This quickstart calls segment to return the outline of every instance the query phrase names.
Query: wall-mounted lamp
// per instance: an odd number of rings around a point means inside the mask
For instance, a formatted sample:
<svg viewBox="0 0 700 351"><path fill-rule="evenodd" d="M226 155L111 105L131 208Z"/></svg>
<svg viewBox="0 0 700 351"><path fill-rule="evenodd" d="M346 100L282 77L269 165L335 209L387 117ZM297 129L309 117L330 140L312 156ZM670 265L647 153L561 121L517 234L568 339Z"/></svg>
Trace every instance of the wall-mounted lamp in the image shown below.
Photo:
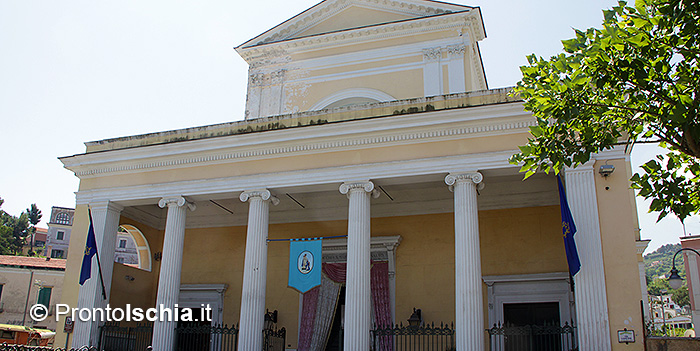
<svg viewBox="0 0 700 351"><path fill-rule="evenodd" d="M410 327L414 327L415 328L419 327L422 323L423 319L422 318L422 314L421 309L419 309L413 308L413 312L412 314L407 321L408 321Z"/></svg>
<svg viewBox="0 0 700 351"><path fill-rule="evenodd" d="M615 166L606 163L606 164L600 166L599 171L599 172L603 177L607 177L611 175L615 170Z"/></svg>
<svg viewBox="0 0 700 351"><path fill-rule="evenodd" d="M269 310L265 310L268 311L265 313L264 320L264 326L265 330L273 330L274 325L277 323L278 310L275 310L271 313Z"/></svg>
<svg viewBox="0 0 700 351"><path fill-rule="evenodd" d="M156 252L153 256L155 261L161 261L162 257L162 252Z"/></svg>

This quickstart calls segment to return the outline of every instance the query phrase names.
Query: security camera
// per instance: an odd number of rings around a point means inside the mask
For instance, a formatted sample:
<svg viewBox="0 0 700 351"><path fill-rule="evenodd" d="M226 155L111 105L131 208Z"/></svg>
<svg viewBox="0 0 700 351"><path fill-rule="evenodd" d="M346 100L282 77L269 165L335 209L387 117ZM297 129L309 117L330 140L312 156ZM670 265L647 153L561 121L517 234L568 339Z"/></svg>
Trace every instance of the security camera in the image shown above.
<svg viewBox="0 0 700 351"><path fill-rule="evenodd" d="M599 169L599 173L604 177L607 177L613 173L615 169L615 167L614 165L604 164L605 165L601 165Z"/></svg>

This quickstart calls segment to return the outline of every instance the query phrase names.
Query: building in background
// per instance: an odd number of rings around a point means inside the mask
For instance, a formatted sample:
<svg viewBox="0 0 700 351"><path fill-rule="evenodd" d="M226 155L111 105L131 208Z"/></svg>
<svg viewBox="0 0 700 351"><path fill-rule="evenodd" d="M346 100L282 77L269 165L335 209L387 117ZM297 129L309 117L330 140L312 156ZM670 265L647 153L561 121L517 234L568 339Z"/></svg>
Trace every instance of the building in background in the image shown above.
<svg viewBox="0 0 700 351"><path fill-rule="evenodd" d="M57 207L52 207L50 219L48 223L48 232L46 242L46 256L53 258L67 258L68 251L75 209L71 208Z"/></svg>
<svg viewBox="0 0 700 351"><path fill-rule="evenodd" d="M48 229L46 228L41 228L37 227L34 236L33 250L36 255L45 255L45 245L46 245ZM32 237L30 234L25 241L25 245L22 250L24 256L26 256L32 248Z"/></svg>
<svg viewBox="0 0 700 351"><path fill-rule="evenodd" d="M692 252L685 250L682 254L684 258L684 262L689 296L690 300L691 308L690 314L694 325L698 325L700 322L700 256ZM700 235L695 235L680 238L682 248L692 249L700 253Z"/></svg>
<svg viewBox="0 0 700 351"><path fill-rule="evenodd" d="M55 304L60 302L61 298L66 263L65 259L51 259L47 258L0 255L0 324L24 325L32 327L56 330L56 322L54 317L55 309ZM30 319L29 308L36 304L42 304L48 308L50 318L40 322Z"/></svg>

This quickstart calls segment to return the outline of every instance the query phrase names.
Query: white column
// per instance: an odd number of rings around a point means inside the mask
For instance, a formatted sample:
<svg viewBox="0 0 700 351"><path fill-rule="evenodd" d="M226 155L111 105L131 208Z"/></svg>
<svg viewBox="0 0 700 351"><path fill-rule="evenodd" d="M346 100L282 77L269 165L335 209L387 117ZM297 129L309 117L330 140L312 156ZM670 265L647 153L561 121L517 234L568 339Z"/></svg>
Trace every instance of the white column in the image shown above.
<svg viewBox="0 0 700 351"><path fill-rule="evenodd" d="M581 268L574 278L575 286L575 298L579 346L580 350L589 350L594 351L611 350L611 339L610 334L601 235L595 184L595 171L592 162L574 169L567 169L565 174L567 198L577 231L574 236L581 264Z"/></svg>
<svg viewBox="0 0 700 351"><path fill-rule="evenodd" d="M262 334L264 325L266 283L267 255L267 245L269 218L269 202L278 203L277 199L271 195L270 191L264 189L262 190L246 191L240 194L240 200L244 202L249 201L249 209L243 279L238 350L262 350Z"/></svg>
<svg viewBox="0 0 700 351"><path fill-rule="evenodd" d="M106 295L106 300L102 294L102 285L96 256L92 257L91 276L80 288L77 307L90 309L106 307L109 297L112 278L116 236L118 230L120 214L123 208L119 205L107 201L90 204L96 241ZM87 345L92 346L97 346L99 334L98 328L99 322L82 322L76 317L72 343L73 347L76 348ZM84 242L80 246L84 248Z"/></svg>
<svg viewBox="0 0 700 351"><path fill-rule="evenodd" d="M456 349L461 351L484 350L484 320L481 266L477 200L477 185L483 181L483 175L477 171L468 173L450 174L445 178L445 182L453 188L454 196L455 242L455 327Z"/></svg>
<svg viewBox="0 0 700 351"><path fill-rule="evenodd" d="M443 90L443 76L441 62L441 48L435 48L423 49L423 72L424 96L428 97L429 96L441 95Z"/></svg>
<svg viewBox="0 0 700 351"><path fill-rule="evenodd" d="M195 205L186 201L182 196L165 198L159 200L159 206L164 209L167 205L167 215L158 285L156 308L171 308L174 314L174 306L178 301L180 289L181 273L185 231L186 215L186 209L195 210ZM174 346L176 322L172 319L163 320L159 319L154 322L152 342L153 350L160 351L172 351Z"/></svg>
<svg viewBox="0 0 700 351"><path fill-rule="evenodd" d="M371 303L370 276L370 194L376 198L380 195L374 188L372 181L344 182L339 189L342 194L346 194L349 200L348 225L347 256L346 290L344 330L344 351L367 351L370 345L369 335L371 327L370 313Z"/></svg>

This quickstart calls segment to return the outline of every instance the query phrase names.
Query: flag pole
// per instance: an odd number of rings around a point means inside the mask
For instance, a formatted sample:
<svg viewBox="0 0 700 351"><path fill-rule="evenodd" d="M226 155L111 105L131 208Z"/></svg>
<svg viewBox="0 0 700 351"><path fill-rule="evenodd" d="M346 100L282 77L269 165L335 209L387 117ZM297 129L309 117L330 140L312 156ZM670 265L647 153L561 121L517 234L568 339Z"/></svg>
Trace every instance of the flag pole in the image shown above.
<svg viewBox="0 0 700 351"><path fill-rule="evenodd" d="M106 291L105 287L101 270L101 267L98 248L96 246L95 254L97 259L98 269L102 291L102 295L104 300L106 300ZM90 223L92 223L91 209L88 205L89 219ZM104 234L103 237L104 239Z"/></svg>

